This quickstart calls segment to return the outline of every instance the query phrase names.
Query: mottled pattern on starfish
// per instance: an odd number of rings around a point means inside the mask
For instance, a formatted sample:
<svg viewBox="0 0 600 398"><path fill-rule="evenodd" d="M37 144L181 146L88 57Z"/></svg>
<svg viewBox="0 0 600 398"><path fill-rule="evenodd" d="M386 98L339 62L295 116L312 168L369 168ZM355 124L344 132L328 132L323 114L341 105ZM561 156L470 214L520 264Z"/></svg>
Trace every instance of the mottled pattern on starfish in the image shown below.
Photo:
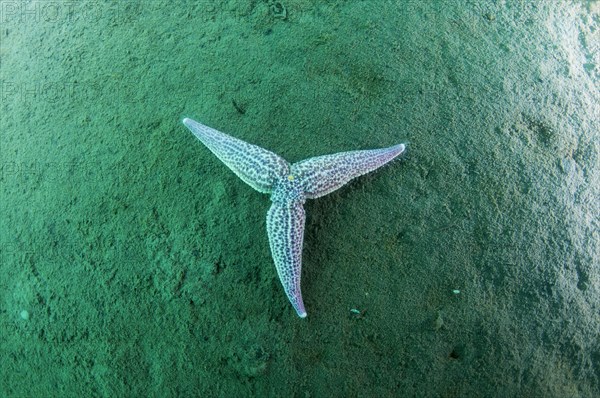
<svg viewBox="0 0 600 398"><path fill-rule="evenodd" d="M190 119L184 119L184 123L201 142L239 177L250 186L262 193L271 193L273 185L281 176L289 173L289 163L274 153L225 134Z"/></svg>
<svg viewBox="0 0 600 398"><path fill-rule="evenodd" d="M274 153L230 136L188 118L182 121L201 142L246 183L260 192L271 194L272 205L267 214L267 230L271 251L281 283L289 300L299 316L303 318L307 315L302 298L300 283L301 279L302 252L305 218L304 204L306 199L314 199L332 192L341 187L354 178L379 168L399 155L405 150L405 145L401 144L387 148L346 152L310 158L291 165L282 158Z"/></svg>

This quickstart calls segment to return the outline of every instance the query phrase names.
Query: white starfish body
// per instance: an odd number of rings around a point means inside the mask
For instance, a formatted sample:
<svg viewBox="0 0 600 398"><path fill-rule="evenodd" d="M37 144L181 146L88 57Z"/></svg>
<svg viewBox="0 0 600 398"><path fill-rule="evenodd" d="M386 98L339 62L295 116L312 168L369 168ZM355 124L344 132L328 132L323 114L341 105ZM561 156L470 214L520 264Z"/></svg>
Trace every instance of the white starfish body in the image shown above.
<svg viewBox="0 0 600 398"><path fill-rule="evenodd" d="M306 159L290 166L288 162L274 153L230 136L190 119L186 117L183 122L201 142L246 183L260 192L271 194L272 205L267 214L267 229L271 251L281 283L288 298L299 316L303 318L307 315L303 302L300 285L305 214L303 206L306 199L314 199L332 192L341 187L354 178L379 168L405 151L405 144L380 149L345 152Z"/></svg>

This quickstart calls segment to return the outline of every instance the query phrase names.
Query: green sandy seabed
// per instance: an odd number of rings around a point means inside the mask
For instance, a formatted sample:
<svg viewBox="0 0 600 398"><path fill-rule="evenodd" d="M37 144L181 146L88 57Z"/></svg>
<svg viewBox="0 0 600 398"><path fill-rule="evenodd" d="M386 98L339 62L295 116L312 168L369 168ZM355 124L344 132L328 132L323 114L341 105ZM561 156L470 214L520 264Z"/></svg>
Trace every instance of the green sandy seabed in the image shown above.
<svg viewBox="0 0 600 398"><path fill-rule="evenodd" d="M582 1L392 1L242 0L177 4L170 2L0 2L0 107L0 397L166 397L171 396L424 397L600 397L600 314L599 3ZM308 203L304 253L303 292L309 318L300 320L285 298L270 256L264 221L270 198L253 191L221 164L180 122L184 115L279 153L291 162L320 154L409 143L406 155L376 173L361 178L329 196Z"/></svg>

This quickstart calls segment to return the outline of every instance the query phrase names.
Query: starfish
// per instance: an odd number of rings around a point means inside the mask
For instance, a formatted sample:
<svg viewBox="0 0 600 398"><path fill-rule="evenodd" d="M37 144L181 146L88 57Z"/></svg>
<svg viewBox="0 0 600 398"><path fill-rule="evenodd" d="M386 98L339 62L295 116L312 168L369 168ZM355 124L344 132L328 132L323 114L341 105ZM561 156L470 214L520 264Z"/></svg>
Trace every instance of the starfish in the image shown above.
<svg viewBox="0 0 600 398"><path fill-rule="evenodd" d="M272 152L228 135L186 117L182 123L215 155L239 177L257 191L271 195L272 204L267 214L267 231L272 255L280 281L289 300L299 316L303 318L307 316L303 301L300 287L305 213L303 206L306 200L321 197L338 189L354 178L379 168L405 151L404 144L379 149L344 152L310 158L290 165L286 160Z"/></svg>

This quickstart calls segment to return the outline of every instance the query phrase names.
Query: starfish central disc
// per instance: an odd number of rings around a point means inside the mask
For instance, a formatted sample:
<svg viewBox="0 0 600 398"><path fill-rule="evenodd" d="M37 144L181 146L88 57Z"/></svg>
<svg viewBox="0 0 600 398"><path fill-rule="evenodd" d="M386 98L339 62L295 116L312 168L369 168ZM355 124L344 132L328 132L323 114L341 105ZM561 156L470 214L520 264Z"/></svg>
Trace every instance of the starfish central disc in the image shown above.
<svg viewBox="0 0 600 398"><path fill-rule="evenodd" d="M296 179L293 175L290 175L286 178L280 179L276 181L271 197L272 202L280 204L290 203L294 202L305 203L306 198L300 180Z"/></svg>

